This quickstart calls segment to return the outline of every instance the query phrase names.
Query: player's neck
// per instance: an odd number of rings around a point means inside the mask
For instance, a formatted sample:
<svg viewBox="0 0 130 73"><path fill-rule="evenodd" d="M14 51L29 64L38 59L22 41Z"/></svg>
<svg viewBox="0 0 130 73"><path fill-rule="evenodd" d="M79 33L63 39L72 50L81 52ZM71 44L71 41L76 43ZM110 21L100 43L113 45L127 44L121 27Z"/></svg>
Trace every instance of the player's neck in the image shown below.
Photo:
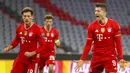
<svg viewBox="0 0 130 73"><path fill-rule="evenodd" d="M29 29L34 23L32 22L29 24L24 24L25 29Z"/></svg>
<svg viewBox="0 0 130 73"><path fill-rule="evenodd" d="M102 19L98 21L100 25L105 25L107 23L108 19L109 18L106 17L102 18Z"/></svg>
<svg viewBox="0 0 130 73"><path fill-rule="evenodd" d="M52 28L52 26L47 26L45 25L44 27L47 32L49 32Z"/></svg>

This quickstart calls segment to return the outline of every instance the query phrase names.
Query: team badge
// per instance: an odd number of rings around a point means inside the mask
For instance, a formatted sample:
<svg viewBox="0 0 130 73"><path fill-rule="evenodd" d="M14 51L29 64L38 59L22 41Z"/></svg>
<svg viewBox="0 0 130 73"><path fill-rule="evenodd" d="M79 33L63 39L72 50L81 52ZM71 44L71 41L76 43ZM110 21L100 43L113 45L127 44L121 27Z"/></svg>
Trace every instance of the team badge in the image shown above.
<svg viewBox="0 0 130 73"><path fill-rule="evenodd" d="M42 37L44 37L44 33L43 32L41 33Z"/></svg>
<svg viewBox="0 0 130 73"><path fill-rule="evenodd" d="M112 30L112 28L107 28L108 32L111 32Z"/></svg>
<svg viewBox="0 0 130 73"><path fill-rule="evenodd" d="M104 33L105 32L105 28L101 28L101 32Z"/></svg>
<svg viewBox="0 0 130 73"><path fill-rule="evenodd" d="M50 33L48 31L47 36L50 36Z"/></svg>
<svg viewBox="0 0 130 73"><path fill-rule="evenodd" d="M51 37L54 37L54 35L55 34L51 33Z"/></svg>
<svg viewBox="0 0 130 73"><path fill-rule="evenodd" d="M30 31L29 36L32 36L33 33L31 32Z"/></svg>
<svg viewBox="0 0 130 73"><path fill-rule="evenodd" d="M27 31L24 31L24 35L26 36L27 35Z"/></svg>

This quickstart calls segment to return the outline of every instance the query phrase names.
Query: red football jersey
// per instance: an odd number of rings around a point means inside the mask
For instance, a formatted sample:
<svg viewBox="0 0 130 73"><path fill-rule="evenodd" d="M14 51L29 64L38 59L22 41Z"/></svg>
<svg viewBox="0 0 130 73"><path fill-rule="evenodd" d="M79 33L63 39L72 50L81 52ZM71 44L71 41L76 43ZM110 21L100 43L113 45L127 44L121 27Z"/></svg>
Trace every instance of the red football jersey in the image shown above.
<svg viewBox="0 0 130 73"><path fill-rule="evenodd" d="M14 48L15 47L20 43L20 50L18 54L18 59L25 63L29 63L29 60L31 60L35 58L35 57L28 58L23 54L28 51L29 52L36 51L36 53L39 53L43 49L45 44L43 39L44 39L43 35L44 36L40 29L40 28L37 24L33 24L30 28L26 29L24 26L24 24L20 24L16 30L16 36L12 42L11 44ZM37 43L37 41L40 45L39 48Z"/></svg>
<svg viewBox="0 0 130 73"><path fill-rule="evenodd" d="M103 25L99 24L97 20L95 21L91 24L90 25L88 28L88 32L87 39L89 39L93 41L93 45L92 50L93 57L106 57L107 59L107 55L110 59L110 56L115 56L116 54L116 48L118 48L118 54L121 60L123 58L122 55L122 46L119 40L119 43L117 42L118 40L115 39L119 38L115 36L120 36L121 32L121 30L119 24L115 21L111 19L108 18L108 19L107 23ZM85 59L85 55L88 55L84 53L87 53L88 53L89 49L89 45L87 46L85 46L87 52L85 52L85 49L84 52L81 58L82 59L84 60Z"/></svg>
<svg viewBox="0 0 130 73"><path fill-rule="evenodd" d="M59 40L59 34L57 29L55 28L51 28L51 30L49 31L46 30L45 27L41 27L41 28L44 33L44 40L46 44L46 45L45 49L41 52L42 54L54 51L54 49L55 41Z"/></svg>

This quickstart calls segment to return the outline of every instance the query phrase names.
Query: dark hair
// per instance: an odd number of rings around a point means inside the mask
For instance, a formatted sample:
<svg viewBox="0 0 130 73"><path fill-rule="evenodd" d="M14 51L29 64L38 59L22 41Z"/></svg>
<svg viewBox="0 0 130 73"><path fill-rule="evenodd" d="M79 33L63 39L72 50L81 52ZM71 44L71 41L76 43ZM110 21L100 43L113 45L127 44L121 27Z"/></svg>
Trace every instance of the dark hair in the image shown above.
<svg viewBox="0 0 130 73"><path fill-rule="evenodd" d="M50 14L46 15L45 14L44 20L48 19L52 19L53 20L54 19L52 15Z"/></svg>
<svg viewBox="0 0 130 73"><path fill-rule="evenodd" d="M29 7L27 7L23 8L23 10L21 12L22 16L23 14L23 13L27 12L31 12L31 15L33 15L33 9Z"/></svg>
<svg viewBox="0 0 130 73"><path fill-rule="evenodd" d="M100 7L103 8L107 13L107 8L106 4L102 3L96 3L95 5L96 7Z"/></svg>

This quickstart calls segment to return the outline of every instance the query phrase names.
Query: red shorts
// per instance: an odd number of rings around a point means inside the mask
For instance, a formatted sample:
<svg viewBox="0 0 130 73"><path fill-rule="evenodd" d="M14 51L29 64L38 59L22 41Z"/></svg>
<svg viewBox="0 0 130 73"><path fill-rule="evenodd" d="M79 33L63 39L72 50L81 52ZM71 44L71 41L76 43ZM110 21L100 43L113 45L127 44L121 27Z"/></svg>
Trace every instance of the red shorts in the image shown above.
<svg viewBox="0 0 130 73"><path fill-rule="evenodd" d="M39 66L38 62L32 62L29 66L27 72L28 73L38 73L38 66L39 68L38 64Z"/></svg>
<svg viewBox="0 0 130 73"><path fill-rule="evenodd" d="M40 56L40 60L39 65L40 69L44 69L42 68L46 65L52 64L56 64L54 63L55 57L55 53L53 52L52 52L45 54L41 54Z"/></svg>
<svg viewBox="0 0 130 73"><path fill-rule="evenodd" d="M37 54L36 59L33 61L29 63L31 64L29 64L27 73L38 73L39 62L40 60L40 56L41 55Z"/></svg>
<svg viewBox="0 0 130 73"><path fill-rule="evenodd" d="M39 63L38 59L37 59L33 61L28 64L26 64L22 62L16 58L16 59L13 64L13 69L12 67L11 73L38 73L38 61Z"/></svg>
<svg viewBox="0 0 130 73"><path fill-rule="evenodd" d="M20 61L16 58L13 64L13 67L10 73L27 73L28 68L28 64L26 64Z"/></svg>
<svg viewBox="0 0 130 73"><path fill-rule="evenodd" d="M89 69L90 73L102 73L102 72L105 68L106 73L113 72L117 72L117 60L115 56L112 56L111 59L105 60L102 59L104 58L100 59L102 58L94 59L94 57L91 61L90 70Z"/></svg>

